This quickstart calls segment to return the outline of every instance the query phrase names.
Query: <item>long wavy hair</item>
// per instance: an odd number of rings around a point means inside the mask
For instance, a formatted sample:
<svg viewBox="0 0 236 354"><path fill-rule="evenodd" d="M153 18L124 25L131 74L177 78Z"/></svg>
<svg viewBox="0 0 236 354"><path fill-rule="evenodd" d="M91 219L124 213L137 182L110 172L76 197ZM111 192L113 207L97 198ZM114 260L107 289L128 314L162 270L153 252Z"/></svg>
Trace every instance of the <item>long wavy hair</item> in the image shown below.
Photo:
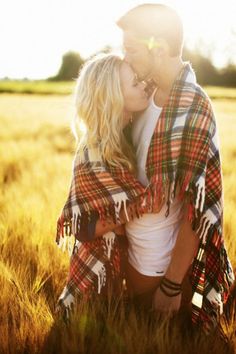
<svg viewBox="0 0 236 354"><path fill-rule="evenodd" d="M126 138L123 125L124 117L124 101L121 88L120 75L121 66L123 61L119 56L110 54L101 54L85 62L80 73L77 82L75 94L76 108L75 131L78 144L77 151L82 153L85 148L99 145L102 159L111 166L127 167L131 171L135 172L135 155L131 145Z"/></svg>

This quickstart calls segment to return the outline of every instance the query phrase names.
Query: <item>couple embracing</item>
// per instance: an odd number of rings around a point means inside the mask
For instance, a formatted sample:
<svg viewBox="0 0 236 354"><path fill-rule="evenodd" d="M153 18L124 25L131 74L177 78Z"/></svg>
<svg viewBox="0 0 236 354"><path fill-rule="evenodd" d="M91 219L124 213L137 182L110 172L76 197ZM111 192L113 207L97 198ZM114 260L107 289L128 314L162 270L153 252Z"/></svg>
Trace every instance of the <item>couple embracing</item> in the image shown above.
<svg viewBox="0 0 236 354"><path fill-rule="evenodd" d="M124 59L112 54L98 56L85 63L77 79L76 98L77 121L85 128L79 136L77 151L73 163L73 174L68 197L57 223L57 241L60 245L73 235L76 239L73 246L67 283L60 297L58 307L69 313L70 308L82 297L88 298L93 295L104 296L110 291L116 296L125 292L142 307L154 309L161 312L178 312L183 306L190 309L192 322L208 330L217 325L234 279L233 273L223 241L222 177L216 123L210 100L198 84L190 64L182 61L183 33L182 23L177 13L170 7L158 4L145 4L132 9L119 19L117 24L123 30ZM124 290L124 278L127 285Z"/></svg>

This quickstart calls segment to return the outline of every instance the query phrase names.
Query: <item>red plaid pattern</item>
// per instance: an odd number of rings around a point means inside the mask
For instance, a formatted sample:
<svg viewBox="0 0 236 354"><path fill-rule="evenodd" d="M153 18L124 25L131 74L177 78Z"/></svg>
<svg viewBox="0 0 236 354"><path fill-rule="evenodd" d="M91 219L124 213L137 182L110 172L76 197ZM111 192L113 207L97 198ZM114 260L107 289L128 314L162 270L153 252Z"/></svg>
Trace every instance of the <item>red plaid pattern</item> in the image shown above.
<svg viewBox="0 0 236 354"><path fill-rule="evenodd" d="M189 64L186 64L173 85L168 102L164 106L152 138L147 157L146 170L150 183L149 195L154 204L158 204L164 192L166 198L167 216L170 204L175 197L186 198L188 203L189 217L192 227L200 238L199 248L192 267L192 285L193 289L192 310L192 320L207 330L218 323L220 313L229 293L229 288L234 279L233 272L224 245L222 231L223 219L221 166L217 136L216 123L209 99L196 82L195 76ZM57 241L65 234L78 234L81 217L89 217L89 213L93 210L98 211L101 219L111 215L116 219L121 203L128 201L141 203L145 195L145 190L127 171L106 167L101 161L93 160L86 150L85 155L85 163L75 159L73 179L69 196L58 223ZM100 275L98 269L103 269L102 265L108 264L102 240L86 244L81 244L77 252L72 256L70 272L67 286L60 299L65 299L65 304L70 304L74 293L85 293L91 289L99 292L101 284L96 288L96 283ZM110 260L112 272L119 277L119 269L120 259L114 245L114 251Z"/></svg>
<svg viewBox="0 0 236 354"><path fill-rule="evenodd" d="M189 219L200 240L199 250L193 264L192 281L194 294L192 302L193 307L192 318L194 323L200 324L207 329L217 324L223 303L229 294L229 288L233 281L233 273L224 245L222 231L223 222L222 217L222 189L221 166L217 136L216 122L209 99L202 89L197 85L195 75L187 62L177 78L172 88L168 101L163 108L152 138L147 158L146 169L151 185L152 193L156 199L164 192L166 193L167 215L171 201L177 193L179 198L188 198Z"/></svg>
<svg viewBox="0 0 236 354"><path fill-rule="evenodd" d="M122 206L125 210L127 203L136 204L138 214L141 210L141 204L146 193L145 188L139 183L128 169L120 167L109 166L102 161L100 152L98 146L93 149L85 149L83 158L76 153L73 165L73 173L71 185L68 198L59 218L57 224L57 230L56 241L59 245L63 240L64 236L74 235L76 238L79 234L81 217L89 219L91 212L96 210L99 214L99 217L104 220L111 216L115 222L119 223L119 213Z"/></svg>
<svg viewBox="0 0 236 354"><path fill-rule="evenodd" d="M95 294L98 294L108 296L111 290L112 294L121 295L123 291L123 280L125 277L124 271L127 260L127 240L125 235L117 235L113 232L109 232L102 237L98 238L91 242L82 242L76 241L71 258L70 263L69 273L66 285L59 299L58 303L61 309L67 311L66 317L69 318L69 311L80 297L89 298Z"/></svg>
<svg viewBox="0 0 236 354"><path fill-rule="evenodd" d="M121 286L123 276L122 267L127 248L122 245L121 239L125 236L116 236L113 232L114 238L111 249L109 250L105 240L106 240L107 235L97 239L92 242L76 242L73 253L71 258L69 274L67 283L69 288L74 287L75 292L79 294L84 294L90 296L92 292L99 293L103 293L107 291L107 279L112 282L116 280L113 286Z"/></svg>

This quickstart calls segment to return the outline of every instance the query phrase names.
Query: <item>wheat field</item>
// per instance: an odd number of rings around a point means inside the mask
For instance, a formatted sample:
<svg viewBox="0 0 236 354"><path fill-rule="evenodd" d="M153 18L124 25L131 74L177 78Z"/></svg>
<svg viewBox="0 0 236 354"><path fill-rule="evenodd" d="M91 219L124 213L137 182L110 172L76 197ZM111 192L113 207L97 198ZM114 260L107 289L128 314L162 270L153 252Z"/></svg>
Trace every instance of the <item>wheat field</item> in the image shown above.
<svg viewBox="0 0 236 354"><path fill-rule="evenodd" d="M152 319L144 314L139 315L132 309L127 313L121 303L115 302L104 307L101 303L81 303L79 310L74 316L70 324L66 325L54 316L55 303L65 283L70 256L58 249L54 241L55 237L56 220L67 194L71 175L71 165L75 144L70 129L70 123L74 113L72 96L53 95L53 96L10 94L0 94L0 152L0 189L0 293L0 354L41 353L138 353L232 353L236 347L236 318L232 315L229 323L223 322L225 334L228 339L228 346L217 336L191 335L179 319L171 321ZM213 103L218 123L221 146L224 182L224 222L225 240L234 269L236 269L236 221L234 217L236 209L236 190L235 186L236 174L236 100L221 94Z"/></svg>

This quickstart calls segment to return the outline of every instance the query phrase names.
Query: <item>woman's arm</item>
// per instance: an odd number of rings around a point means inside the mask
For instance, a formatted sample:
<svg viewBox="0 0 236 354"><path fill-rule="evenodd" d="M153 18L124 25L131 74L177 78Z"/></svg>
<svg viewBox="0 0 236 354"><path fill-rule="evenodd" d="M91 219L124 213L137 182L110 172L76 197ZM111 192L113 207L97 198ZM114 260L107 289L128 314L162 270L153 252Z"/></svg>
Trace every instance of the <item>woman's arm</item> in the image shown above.
<svg viewBox="0 0 236 354"><path fill-rule="evenodd" d="M99 237L103 235L107 232L112 231L113 231L115 228L117 233L119 233L117 227L119 227L119 225L114 223L113 219L108 217L105 221L101 221L99 218L96 223L95 232L94 237ZM161 209L165 203L165 199L163 199L159 201L159 204L153 204L151 210L149 205L142 206L141 215L147 213L158 213ZM137 215L136 210L137 206L134 204L129 204L126 209L130 221L131 220ZM127 222L127 217L123 207L122 209L121 207L120 218L120 224L123 225Z"/></svg>
<svg viewBox="0 0 236 354"><path fill-rule="evenodd" d="M106 219L107 220L103 221L99 218L96 222L94 236L95 238L103 236L106 232L112 231L116 229L117 234L121 233L122 235L123 226L127 221L126 212L125 214L124 208L121 208L120 217L120 224L114 223L114 221L111 217ZM135 205L129 204L126 209L130 221L136 214L135 209ZM143 211L144 213L144 208Z"/></svg>
<svg viewBox="0 0 236 354"><path fill-rule="evenodd" d="M99 217L99 213L95 211L91 213L89 219L86 215L81 217L81 221L79 233L76 237L79 241L84 242L94 241L93 240L98 237L102 237L107 232L115 230L117 235L124 235L124 225L127 221L127 218L125 212L122 207L120 214L120 223L114 223L113 219L110 217L105 220L101 220ZM130 219L132 219L135 212L135 207L130 204L127 208L127 213Z"/></svg>
<svg viewBox="0 0 236 354"><path fill-rule="evenodd" d="M127 221L127 214L130 221L138 214L136 213L137 205L135 204L129 204L126 208L126 213L123 207L121 209L120 216L119 214L120 219L120 223L115 223L112 217L106 218L106 220L100 220L98 213L93 213L91 218L90 218L89 222L85 223L85 225L82 225L79 237L77 238L81 241L89 241L95 239L93 238L102 237L106 233L110 231L116 230L116 234L124 234L124 225ZM158 213L164 204L164 200L162 200L160 205L154 205L152 208L152 212ZM149 206L143 206L141 211L141 215L145 213L149 213L150 211Z"/></svg>

